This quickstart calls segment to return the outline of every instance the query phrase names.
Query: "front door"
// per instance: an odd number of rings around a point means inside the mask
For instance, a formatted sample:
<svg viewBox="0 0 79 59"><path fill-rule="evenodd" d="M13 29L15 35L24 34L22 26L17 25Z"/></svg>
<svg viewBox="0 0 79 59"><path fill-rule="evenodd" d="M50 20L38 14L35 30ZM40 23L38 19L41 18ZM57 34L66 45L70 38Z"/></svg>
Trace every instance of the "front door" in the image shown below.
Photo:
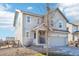
<svg viewBox="0 0 79 59"><path fill-rule="evenodd" d="M45 44L45 31L40 30L38 33L39 33L38 42L40 44Z"/></svg>

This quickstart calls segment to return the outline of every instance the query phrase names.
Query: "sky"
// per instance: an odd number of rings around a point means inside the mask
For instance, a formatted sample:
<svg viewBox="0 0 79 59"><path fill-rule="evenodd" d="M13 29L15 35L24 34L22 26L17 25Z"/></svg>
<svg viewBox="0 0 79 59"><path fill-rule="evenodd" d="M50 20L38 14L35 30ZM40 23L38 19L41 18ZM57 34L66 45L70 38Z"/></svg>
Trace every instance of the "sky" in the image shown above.
<svg viewBox="0 0 79 59"><path fill-rule="evenodd" d="M0 6L0 38L4 38L10 36L8 37L15 36L15 27L13 27L14 16L16 9L23 10L23 11L35 13L43 15L47 12L46 9L46 4L44 3L38 3L40 4L36 3L35 4L33 3L1 3ZM71 3L67 4L69 3L64 4L66 3L62 4L64 3L60 4L54 3L50 3L49 6L51 9L54 9L58 7L68 19L69 21L73 23L78 24L79 19L78 15L79 17L79 7L78 9L79 4L75 3L73 4Z"/></svg>

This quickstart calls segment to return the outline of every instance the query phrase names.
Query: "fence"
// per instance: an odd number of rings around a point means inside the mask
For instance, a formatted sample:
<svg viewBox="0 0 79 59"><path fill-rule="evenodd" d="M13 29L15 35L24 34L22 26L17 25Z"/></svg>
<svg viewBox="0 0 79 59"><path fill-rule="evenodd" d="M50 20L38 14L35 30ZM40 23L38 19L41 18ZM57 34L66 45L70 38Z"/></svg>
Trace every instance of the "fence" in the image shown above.
<svg viewBox="0 0 79 59"><path fill-rule="evenodd" d="M5 41L1 41L0 44L0 48L5 48L16 47L20 47L20 41L18 40L7 40Z"/></svg>

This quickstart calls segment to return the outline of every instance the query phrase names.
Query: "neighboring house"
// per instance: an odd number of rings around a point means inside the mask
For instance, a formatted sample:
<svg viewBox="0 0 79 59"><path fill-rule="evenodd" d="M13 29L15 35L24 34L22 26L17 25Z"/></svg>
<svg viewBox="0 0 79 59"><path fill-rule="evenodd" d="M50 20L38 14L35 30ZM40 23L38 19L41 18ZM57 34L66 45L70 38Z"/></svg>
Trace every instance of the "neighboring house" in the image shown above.
<svg viewBox="0 0 79 59"><path fill-rule="evenodd" d="M68 23L67 26L69 28L68 31L69 29L68 39L68 43L71 43L68 45L78 47L79 45L79 25L78 24L74 24Z"/></svg>
<svg viewBox="0 0 79 59"><path fill-rule="evenodd" d="M74 39L74 41L79 41L79 25L74 26L76 27L76 29L73 33Z"/></svg>
<svg viewBox="0 0 79 59"><path fill-rule="evenodd" d="M76 39L76 37L75 33L78 29L78 26L74 24L70 23L67 23L67 27L69 32L68 35L68 42L73 41L77 40Z"/></svg>
<svg viewBox="0 0 79 59"><path fill-rule="evenodd" d="M16 38L14 39L19 40L20 40L21 44L24 46L26 46L30 44L31 43L33 45L41 46L39 45L45 46L46 44L46 40L48 37L48 47L50 48L54 46L67 46L68 44L68 38L69 40L68 36L69 32L68 30L69 26L68 28L67 25L68 21L61 11L57 8L56 10L51 10L49 11L48 24L49 22L48 28L49 26L48 36L46 36L47 27L46 24L47 14L42 16L42 15L35 14L31 13L27 13L23 11L17 10L16 9L14 20L14 25L16 28Z"/></svg>
<svg viewBox="0 0 79 59"><path fill-rule="evenodd" d="M15 40L15 37L6 37L6 40Z"/></svg>

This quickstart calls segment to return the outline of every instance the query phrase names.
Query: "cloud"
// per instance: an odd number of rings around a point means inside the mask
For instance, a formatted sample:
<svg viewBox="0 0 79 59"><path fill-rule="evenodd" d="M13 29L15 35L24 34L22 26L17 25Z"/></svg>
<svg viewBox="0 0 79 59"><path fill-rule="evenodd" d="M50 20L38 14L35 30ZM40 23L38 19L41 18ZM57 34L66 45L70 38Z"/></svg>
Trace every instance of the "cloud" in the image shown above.
<svg viewBox="0 0 79 59"><path fill-rule="evenodd" d="M0 11L6 11L12 8L11 7L9 4L8 4L0 4Z"/></svg>
<svg viewBox="0 0 79 59"><path fill-rule="evenodd" d="M65 7L67 7L78 4L76 3L60 3L60 6Z"/></svg>
<svg viewBox="0 0 79 59"><path fill-rule="evenodd" d="M26 8L28 9L26 10L30 10L34 9L30 6Z"/></svg>
<svg viewBox="0 0 79 59"><path fill-rule="evenodd" d="M79 4L77 3L63 3L65 4L60 4L59 8L60 8L63 13L69 18L71 19L70 21L69 19L70 23L72 19L72 22L72 23L79 24ZM71 17L72 18L70 18L70 17Z"/></svg>
<svg viewBox="0 0 79 59"><path fill-rule="evenodd" d="M0 27L12 27L14 19L14 13L13 12L5 11L0 11Z"/></svg>
<svg viewBox="0 0 79 59"><path fill-rule="evenodd" d="M1 28L5 27L3 28L8 27L12 27L14 18L14 13L9 11L11 10L9 9L13 9L11 8L13 7L8 4L0 4L0 28Z"/></svg>

